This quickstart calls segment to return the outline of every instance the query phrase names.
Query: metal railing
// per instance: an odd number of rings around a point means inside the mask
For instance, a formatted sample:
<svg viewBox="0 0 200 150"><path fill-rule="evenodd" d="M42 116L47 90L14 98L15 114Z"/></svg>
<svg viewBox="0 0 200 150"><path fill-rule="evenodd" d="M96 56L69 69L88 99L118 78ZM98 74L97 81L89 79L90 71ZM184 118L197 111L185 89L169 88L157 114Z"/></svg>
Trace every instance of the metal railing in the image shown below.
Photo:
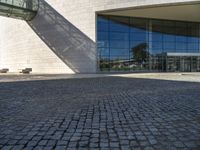
<svg viewBox="0 0 200 150"><path fill-rule="evenodd" d="M26 20L30 20L34 18L34 17L37 13L38 7L39 9L39 4L38 0L0 0L0 15L3 16L15 18Z"/></svg>

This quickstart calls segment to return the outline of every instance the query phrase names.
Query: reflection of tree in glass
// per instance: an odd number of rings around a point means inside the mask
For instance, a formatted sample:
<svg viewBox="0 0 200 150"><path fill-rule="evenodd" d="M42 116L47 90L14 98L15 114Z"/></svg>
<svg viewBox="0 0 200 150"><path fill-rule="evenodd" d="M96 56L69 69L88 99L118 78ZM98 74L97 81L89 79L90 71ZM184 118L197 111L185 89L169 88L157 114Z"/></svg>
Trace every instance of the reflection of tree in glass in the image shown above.
<svg viewBox="0 0 200 150"><path fill-rule="evenodd" d="M135 59L135 61L140 63L145 62L147 57L148 57L148 53L149 54L147 50L148 48L148 44L146 43L141 43L136 46L132 48L133 56L132 57L134 61Z"/></svg>
<svg viewBox="0 0 200 150"><path fill-rule="evenodd" d="M101 59L100 62L100 69L103 70L101 71L106 70L110 68L109 59Z"/></svg>

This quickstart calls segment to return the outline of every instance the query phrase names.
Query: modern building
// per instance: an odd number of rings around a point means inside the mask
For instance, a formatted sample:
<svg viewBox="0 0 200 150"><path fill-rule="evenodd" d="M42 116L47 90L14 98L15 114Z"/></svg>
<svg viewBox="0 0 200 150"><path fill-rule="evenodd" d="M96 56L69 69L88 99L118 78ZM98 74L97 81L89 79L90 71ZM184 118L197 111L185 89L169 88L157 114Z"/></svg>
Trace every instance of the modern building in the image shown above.
<svg viewBox="0 0 200 150"><path fill-rule="evenodd" d="M143 71L148 72L152 71L175 72L200 72L200 0L45 0L38 0L24 0L0 0L0 15L5 16L0 18L0 68L8 68L12 72L19 72L19 70L26 68L32 68L33 73L89 73L122 71L133 72Z"/></svg>

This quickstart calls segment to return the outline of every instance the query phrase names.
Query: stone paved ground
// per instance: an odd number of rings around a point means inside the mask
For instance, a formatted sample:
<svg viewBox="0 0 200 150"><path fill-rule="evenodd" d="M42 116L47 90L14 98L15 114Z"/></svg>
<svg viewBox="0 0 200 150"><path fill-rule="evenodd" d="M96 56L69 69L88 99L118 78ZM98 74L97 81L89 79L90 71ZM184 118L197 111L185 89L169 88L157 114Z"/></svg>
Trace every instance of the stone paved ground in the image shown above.
<svg viewBox="0 0 200 150"><path fill-rule="evenodd" d="M22 149L26 150L37 149L54 149L58 150L67 149L78 149L82 150L87 149L100 149L104 150L111 149L117 149L127 150L132 149L137 150L141 149L148 150L156 149L161 150L200 150L200 83L185 82L177 81L168 81L149 79L140 79L116 77L107 77L105 78L69 79L50 80L42 81L30 81L16 82L0 83L0 149L4 150L15 149L13 150Z"/></svg>

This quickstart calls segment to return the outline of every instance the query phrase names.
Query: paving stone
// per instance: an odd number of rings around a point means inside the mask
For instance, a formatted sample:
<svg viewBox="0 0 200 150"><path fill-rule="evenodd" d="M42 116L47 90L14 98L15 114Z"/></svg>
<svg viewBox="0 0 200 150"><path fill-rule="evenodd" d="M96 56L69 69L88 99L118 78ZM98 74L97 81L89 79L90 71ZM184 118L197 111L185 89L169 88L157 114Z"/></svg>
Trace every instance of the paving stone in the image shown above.
<svg viewBox="0 0 200 150"><path fill-rule="evenodd" d="M126 146L122 146L121 149L124 150L131 150L131 149L128 145Z"/></svg>
<svg viewBox="0 0 200 150"><path fill-rule="evenodd" d="M152 147L145 147L144 150L154 150L154 148Z"/></svg>
<svg viewBox="0 0 200 150"><path fill-rule="evenodd" d="M47 145L48 140L41 140L38 144L38 145L43 146Z"/></svg>
<svg viewBox="0 0 200 150"><path fill-rule="evenodd" d="M101 148L109 147L109 143L105 143L101 142L100 145Z"/></svg>
<svg viewBox="0 0 200 150"><path fill-rule="evenodd" d="M43 150L45 148L42 146L37 146L32 149L34 150Z"/></svg>
<svg viewBox="0 0 200 150"><path fill-rule="evenodd" d="M148 140L151 145L157 144L157 140L153 138L149 138Z"/></svg>
<svg viewBox="0 0 200 150"><path fill-rule="evenodd" d="M110 142L109 145L110 143L110 147L117 148L119 147L119 143L117 142Z"/></svg>
<svg viewBox="0 0 200 150"><path fill-rule="evenodd" d="M0 149L3 150L11 150L12 146L4 146Z"/></svg>
<svg viewBox="0 0 200 150"><path fill-rule="evenodd" d="M53 149L58 150L66 150L67 147L65 146L57 146Z"/></svg>
<svg viewBox="0 0 200 150"><path fill-rule="evenodd" d="M112 150L109 148L101 148L101 150Z"/></svg>
<svg viewBox="0 0 200 150"><path fill-rule="evenodd" d="M18 140L9 140L8 143L8 145L13 145L17 144Z"/></svg>
<svg viewBox="0 0 200 150"><path fill-rule="evenodd" d="M57 141L55 140L48 140L47 146L55 146Z"/></svg>
<svg viewBox="0 0 200 150"><path fill-rule="evenodd" d="M61 140L57 142L57 145L61 146L62 145L66 146L69 142L70 141Z"/></svg>
<svg viewBox="0 0 200 150"><path fill-rule="evenodd" d="M29 146L32 147L33 147L37 145L38 141L29 141L27 144L28 148Z"/></svg>
<svg viewBox="0 0 200 150"><path fill-rule="evenodd" d="M137 79L113 77L106 78L72 79L67 80L18 82L4 83L0 83L0 91L9 91L9 95L5 92L1 93L0 122L0 149L20 149L22 145L26 149L68 149L72 150L97 149L126 149L140 149L145 150L158 149L183 150L192 149L196 150L200 147L199 138L200 140L199 132L200 124L198 120L200 113L200 103L199 99L200 95L200 85L194 82L186 82L166 81L149 79Z"/></svg>
<svg viewBox="0 0 200 150"><path fill-rule="evenodd" d="M196 142L190 141L186 142L183 143L189 148L193 148L198 146L194 143Z"/></svg>
<svg viewBox="0 0 200 150"><path fill-rule="evenodd" d="M88 147L89 143L89 141L80 141L79 144L80 147Z"/></svg>
<svg viewBox="0 0 200 150"><path fill-rule="evenodd" d="M91 148L95 148L99 147L99 144L97 143L90 143L89 146Z"/></svg>
<svg viewBox="0 0 200 150"><path fill-rule="evenodd" d="M178 141L175 141L177 142L174 142L175 147L180 148L186 147L185 146L182 142Z"/></svg>
<svg viewBox="0 0 200 150"><path fill-rule="evenodd" d="M68 147L75 148L79 145L78 144L77 142L69 142Z"/></svg>
<svg viewBox="0 0 200 150"><path fill-rule="evenodd" d="M137 141L131 141L130 144L131 147L137 147L139 145Z"/></svg>
<svg viewBox="0 0 200 150"><path fill-rule="evenodd" d="M51 146L46 146L46 148L45 146L43 150L53 150L55 148Z"/></svg>
<svg viewBox="0 0 200 150"><path fill-rule="evenodd" d="M26 146L26 147L22 149L24 150L33 150L35 148L32 146Z"/></svg>
<svg viewBox="0 0 200 150"><path fill-rule="evenodd" d="M0 143L1 145L5 145L8 141L8 139L0 139Z"/></svg>
<svg viewBox="0 0 200 150"><path fill-rule="evenodd" d="M146 147L150 145L149 144L147 141L140 141L139 143L142 147Z"/></svg>
<svg viewBox="0 0 200 150"><path fill-rule="evenodd" d="M22 150L25 145L16 145L12 147L12 150Z"/></svg>

